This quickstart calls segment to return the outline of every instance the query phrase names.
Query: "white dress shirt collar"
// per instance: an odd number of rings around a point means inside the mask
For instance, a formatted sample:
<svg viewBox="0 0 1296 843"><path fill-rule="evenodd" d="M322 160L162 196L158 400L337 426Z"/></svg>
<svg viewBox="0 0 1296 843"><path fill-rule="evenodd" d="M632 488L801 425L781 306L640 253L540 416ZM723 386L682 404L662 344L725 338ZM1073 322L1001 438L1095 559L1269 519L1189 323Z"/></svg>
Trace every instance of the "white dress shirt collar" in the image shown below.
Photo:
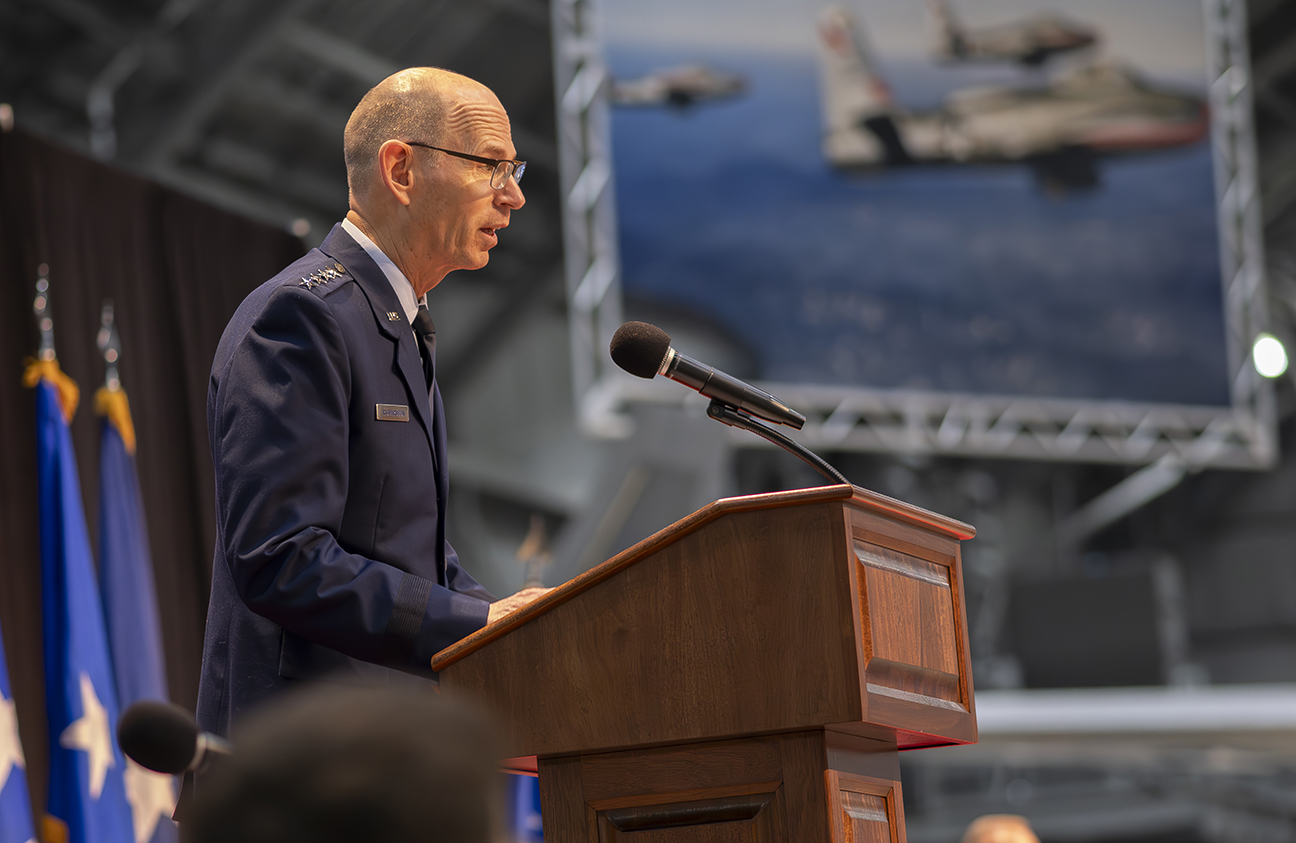
<svg viewBox="0 0 1296 843"><path fill-rule="evenodd" d="M409 323L413 323L420 303L426 303L426 298L416 299L412 285L407 278L388 256L362 231L348 219L344 219L340 225L369 255L383 272L398 297Z"/></svg>

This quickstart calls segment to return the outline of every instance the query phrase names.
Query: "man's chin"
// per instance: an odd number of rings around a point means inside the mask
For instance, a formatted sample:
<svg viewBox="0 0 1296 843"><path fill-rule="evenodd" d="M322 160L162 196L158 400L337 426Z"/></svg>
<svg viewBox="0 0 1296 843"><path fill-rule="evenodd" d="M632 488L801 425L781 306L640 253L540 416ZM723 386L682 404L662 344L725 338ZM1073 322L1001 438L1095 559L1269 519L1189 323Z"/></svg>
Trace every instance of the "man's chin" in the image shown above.
<svg viewBox="0 0 1296 843"><path fill-rule="evenodd" d="M466 251L462 253L454 265L454 271L470 271L483 268L489 263L489 254L487 249L480 249L473 251Z"/></svg>

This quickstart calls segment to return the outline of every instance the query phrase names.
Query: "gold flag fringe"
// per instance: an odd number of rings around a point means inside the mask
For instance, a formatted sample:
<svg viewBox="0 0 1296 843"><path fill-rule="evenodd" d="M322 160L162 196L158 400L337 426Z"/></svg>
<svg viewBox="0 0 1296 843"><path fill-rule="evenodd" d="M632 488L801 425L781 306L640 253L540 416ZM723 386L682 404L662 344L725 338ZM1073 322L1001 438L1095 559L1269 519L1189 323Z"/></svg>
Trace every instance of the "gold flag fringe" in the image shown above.
<svg viewBox="0 0 1296 843"><path fill-rule="evenodd" d="M23 381L24 385L29 388L34 388L43 378L54 385L59 396L61 409L66 423L70 424L78 405L80 394L78 384L61 371L56 359L37 359L27 358Z"/></svg>
<svg viewBox="0 0 1296 843"><path fill-rule="evenodd" d="M134 455L136 447L136 437L126 393L120 387L113 389L102 387L95 393L95 411L97 415L104 416L118 431L129 454Z"/></svg>

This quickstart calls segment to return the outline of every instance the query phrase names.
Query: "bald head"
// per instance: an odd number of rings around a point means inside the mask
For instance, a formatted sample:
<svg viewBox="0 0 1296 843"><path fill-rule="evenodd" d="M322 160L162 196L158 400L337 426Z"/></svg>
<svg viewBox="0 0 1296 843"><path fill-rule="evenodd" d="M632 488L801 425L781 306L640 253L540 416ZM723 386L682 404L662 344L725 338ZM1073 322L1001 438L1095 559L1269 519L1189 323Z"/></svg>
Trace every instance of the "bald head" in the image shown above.
<svg viewBox="0 0 1296 843"><path fill-rule="evenodd" d="M394 74L369 91L355 109L345 129L344 142L351 203L346 217L395 263L420 297L437 285L451 271L484 267L501 231L509 226L511 213L526 204L516 177L523 161L509 172L500 165L517 159L508 116L498 98L484 85L458 74L436 68L414 68Z"/></svg>
<svg viewBox="0 0 1296 843"><path fill-rule="evenodd" d="M438 68L423 67L406 69L386 78L367 93L352 112L344 131L344 153L349 190L354 198L361 199L378 182L377 165L379 149L386 140L415 140L439 146L443 145L447 119L452 118L457 104L465 100L494 99L494 95L483 85L465 76Z"/></svg>

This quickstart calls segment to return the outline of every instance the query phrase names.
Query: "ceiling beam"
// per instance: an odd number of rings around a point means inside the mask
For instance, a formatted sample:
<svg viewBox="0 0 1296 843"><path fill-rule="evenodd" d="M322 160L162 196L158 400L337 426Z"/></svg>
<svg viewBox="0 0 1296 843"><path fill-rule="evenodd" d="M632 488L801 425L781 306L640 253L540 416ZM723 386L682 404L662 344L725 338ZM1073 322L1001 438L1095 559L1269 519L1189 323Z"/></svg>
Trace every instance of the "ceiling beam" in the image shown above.
<svg viewBox="0 0 1296 843"><path fill-rule="evenodd" d="M231 98L249 108L275 115L276 122L280 121L312 125L322 132L337 132L339 137L350 115L350 110L322 100L311 91L300 88L292 88L273 78L261 77L238 86L231 93Z"/></svg>
<svg viewBox="0 0 1296 843"><path fill-rule="evenodd" d="M243 43L227 63L193 94L174 120L159 133L159 137L140 157L139 163L148 171L163 171L177 154L196 146L203 126L209 117L254 64L279 43L282 31L294 19L310 10L316 0L291 0L282 5L277 12L262 21L255 35Z"/></svg>
<svg viewBox="0 0 1296 843"><path fill-rule="evenodd" d="M283 27L280 40L282 44L323 65L347 74L371 87L401 69L399 65L354 43L300 20L295 20Z"/></svg>

